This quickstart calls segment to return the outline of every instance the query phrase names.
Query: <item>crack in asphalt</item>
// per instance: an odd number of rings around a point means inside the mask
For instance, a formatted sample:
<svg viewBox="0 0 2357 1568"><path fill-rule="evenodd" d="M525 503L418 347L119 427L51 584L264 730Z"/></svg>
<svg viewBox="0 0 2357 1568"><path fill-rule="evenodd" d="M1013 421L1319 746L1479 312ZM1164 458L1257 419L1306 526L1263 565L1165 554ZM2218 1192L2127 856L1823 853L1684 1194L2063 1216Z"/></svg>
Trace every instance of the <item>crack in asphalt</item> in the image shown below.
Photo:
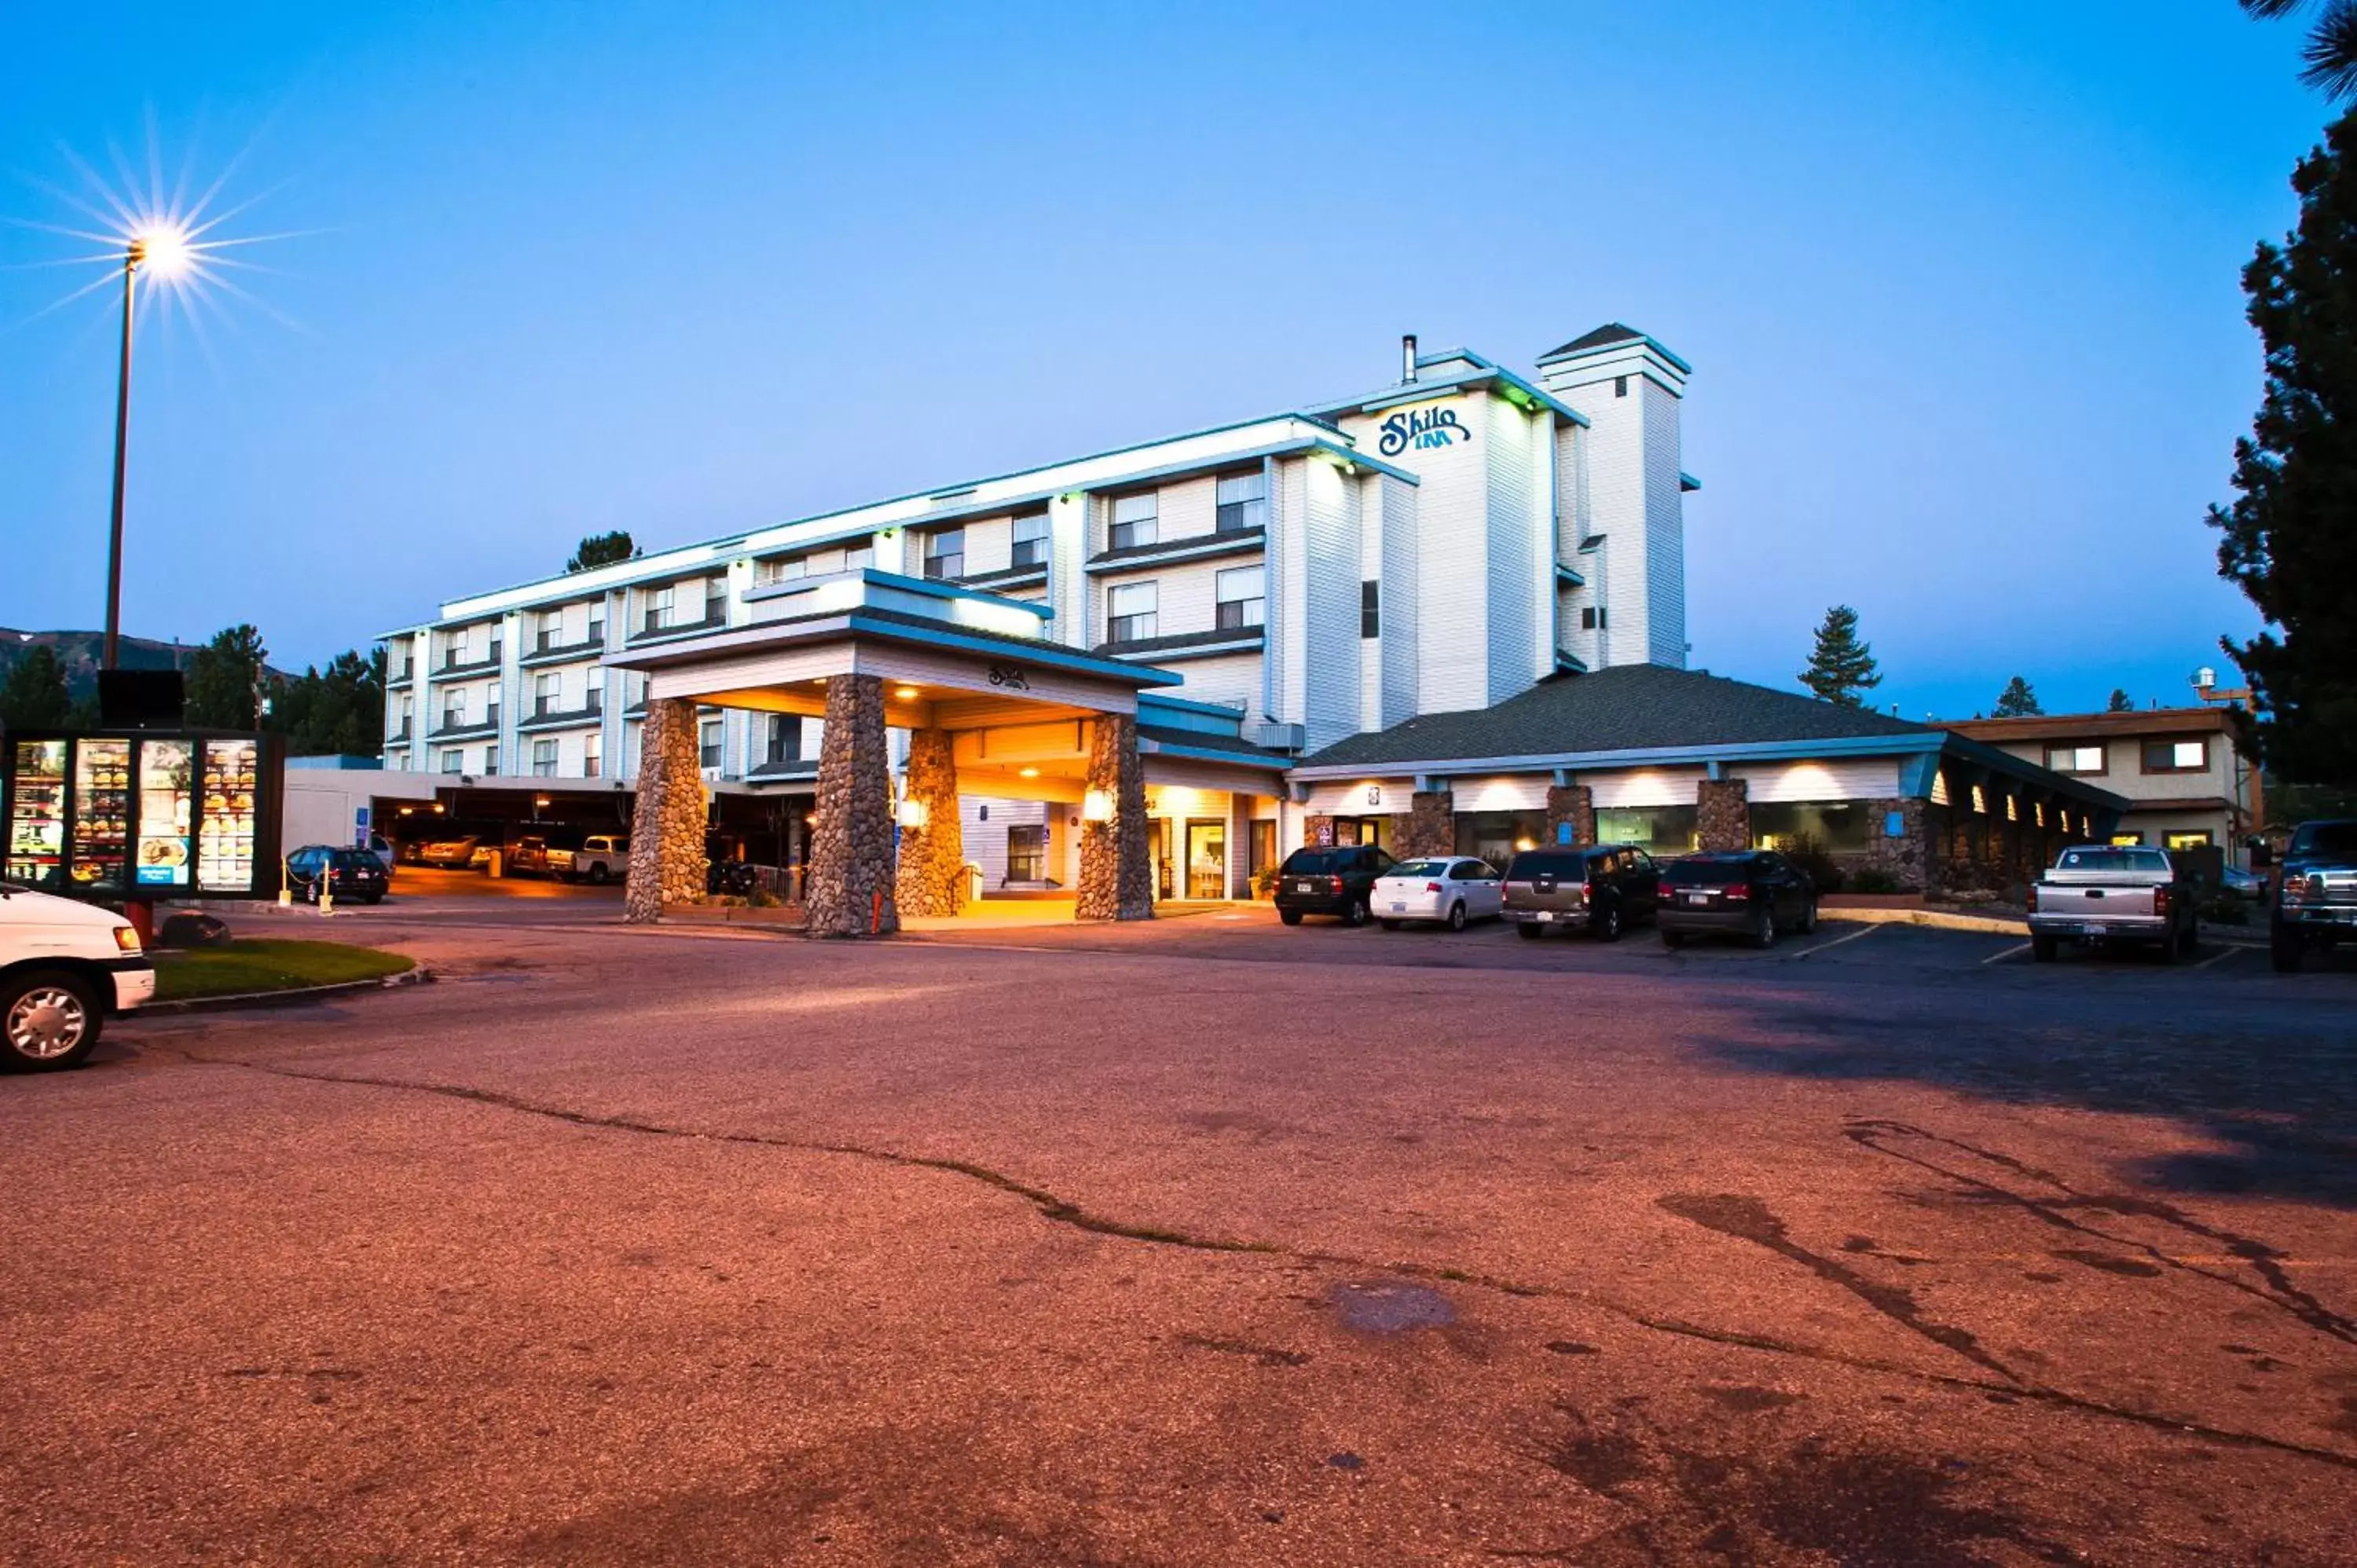
<svg viewBox="0 0 2357 1568"><path fill-rule="evenodd" d="M753 1133L699 1131L628 1117L596 1114L469 1086L366 1075L326 1073L250 1060L209 1056L158 1042L147 1048L180 1057L191 1065L231 1068L300 1081L430 1094L589 1128L651 1136L845 1156L966 1177L1028 1201L1043 1219L1108 1237L1212 1253L1259 1255L1316 1265L1464 1284L1515 1297L1562 1300L1589 1307L1651 1332L1786 1356L2104 1418L2234 1446L2264 1448L2357 1472L2357 1456L2274 1437L2109 1404L2027 1380L1986 1358L1967 1358L1996 1370L2005 1381L1943 1372L1741 1331L1716 1329L1654 1315L1586 1289L1533 1284L1463 1269L1405 1262L1385 1262L1269 1242L1194 1236L1164 1228L1133 1224L1094 1214L1068 1199L976 1163L854 1144L788 1138ZM1904 1123L1855 1123L1856 1127L1899 1128ZM2018 1165L2004 1156L1991 1156L2002 1165ZM1958 1347L1927 1335L1953 1352Z"/></svg>

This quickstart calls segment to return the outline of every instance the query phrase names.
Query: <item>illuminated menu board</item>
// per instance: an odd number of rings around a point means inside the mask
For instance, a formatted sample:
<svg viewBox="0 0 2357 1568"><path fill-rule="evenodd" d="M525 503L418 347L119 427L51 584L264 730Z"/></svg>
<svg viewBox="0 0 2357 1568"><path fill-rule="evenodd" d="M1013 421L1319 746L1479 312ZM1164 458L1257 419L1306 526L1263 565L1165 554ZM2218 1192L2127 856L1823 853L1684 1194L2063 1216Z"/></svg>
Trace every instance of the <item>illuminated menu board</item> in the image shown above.
<svg viewBox="0 0 2357 1568"><path fill-rule="evenodd" d="M131 811L130 787L131 744L128 740L84 739L76 746L70 835L71 844L70 878L79 891L119 890L125 885Z"/></svg>
<svg viewBox="0 0 2357 1568"><path fill-rule="evenodd" d="M200 888L220 893L247 889L254 878L258 748L253 740L205 741L198 824L198 876Z"/></svg>
<svg viewBox="0 0 2357 1568"><path fill-rule="evenodd" d="M142 743L139 753L136 832L133 875L140 887L171 888L188 886L190 875L194 743L182 740L151 740Z"/></svg>
<svg viewBox="0 0 2357 1568"><path fill-rule="evenodd" d="M67 743L63 740L16 741L11 760L14 783L7 832L5 879L36 889L54 891L64 886Z"/></svg>

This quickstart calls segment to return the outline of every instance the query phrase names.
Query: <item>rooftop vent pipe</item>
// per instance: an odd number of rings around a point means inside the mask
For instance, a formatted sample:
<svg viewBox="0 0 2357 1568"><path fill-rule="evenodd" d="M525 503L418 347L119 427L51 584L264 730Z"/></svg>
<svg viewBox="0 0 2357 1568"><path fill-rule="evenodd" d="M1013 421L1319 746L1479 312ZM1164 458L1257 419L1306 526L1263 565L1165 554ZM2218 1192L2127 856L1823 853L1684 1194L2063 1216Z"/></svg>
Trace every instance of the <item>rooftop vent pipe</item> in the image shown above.
<svg viewBox="0 0 2357 1568"><path fill-rule="evenodd" d="M1403 371L1403 383L1414 383L1417 379L1417 340L1415 335L1410 334L1402 337Z"/></svg>

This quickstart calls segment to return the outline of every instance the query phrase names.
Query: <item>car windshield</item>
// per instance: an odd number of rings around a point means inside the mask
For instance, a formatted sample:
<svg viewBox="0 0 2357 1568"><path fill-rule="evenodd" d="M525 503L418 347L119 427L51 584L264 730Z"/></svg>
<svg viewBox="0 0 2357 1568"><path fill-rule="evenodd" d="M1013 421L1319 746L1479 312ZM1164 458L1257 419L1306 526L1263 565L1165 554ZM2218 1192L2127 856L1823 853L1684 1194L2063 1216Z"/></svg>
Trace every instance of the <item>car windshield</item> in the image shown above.
<svg viewBox="0 0 2357 1568"><path fill-rule="evenodd" d="M2296 832L2287 853L2294 857L2357 858L2357 822L2327 822L2304 824Z"/></svg>
<svg viewBox="0 0 2357 1568"><path fill-rule="evenodd" d="M1388 871L1388 875L1411 877L1419 876L1430 878L1446 876L1452 862L1442 859L1418 859L1394 865Z"/></svg>
<svg viewBox="0 0 2357 1568"><path fill-rule="evenodd" d="M2165 853L2155 850L2115 846L2080 848L2064 851L2057 864L2057 870L2100 873L2136 873L2167 874L2171 868Z"/></svg>
<svg viewBox="0 0 2357 1568"><path fill-rule="evenodd" d="M1673 863L1664 869L1662 880L1672 886L1725 886L1748 882L1755 868L1751 861L1739 859L1725 860L1686 860Z"/></svg>
<svg viewBox="0 0 2357 1568"><path fill-rule="evenodd" d="M1508 880L1528 880L1543 876L1578 880L1585 876L1585 856L1577 852L1532 852L1517 854L1511 863L1507 875Z"/></svg>

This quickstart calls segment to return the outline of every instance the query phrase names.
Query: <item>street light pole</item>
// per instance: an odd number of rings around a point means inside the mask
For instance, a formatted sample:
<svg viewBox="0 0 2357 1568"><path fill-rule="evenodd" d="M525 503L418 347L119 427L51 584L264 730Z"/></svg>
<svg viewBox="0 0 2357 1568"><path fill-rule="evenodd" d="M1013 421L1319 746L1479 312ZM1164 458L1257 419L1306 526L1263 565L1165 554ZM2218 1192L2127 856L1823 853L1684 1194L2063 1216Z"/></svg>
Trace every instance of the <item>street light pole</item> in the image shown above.
<svg viewBox="0 0 2357 1568"><path fill-rule="evenodd" d="M136 270L145 255L145 239L135 237L129 243L124 256L120 361L113 483L112 516L102 669L113 671L117 666L124 510Z"/></svg>

